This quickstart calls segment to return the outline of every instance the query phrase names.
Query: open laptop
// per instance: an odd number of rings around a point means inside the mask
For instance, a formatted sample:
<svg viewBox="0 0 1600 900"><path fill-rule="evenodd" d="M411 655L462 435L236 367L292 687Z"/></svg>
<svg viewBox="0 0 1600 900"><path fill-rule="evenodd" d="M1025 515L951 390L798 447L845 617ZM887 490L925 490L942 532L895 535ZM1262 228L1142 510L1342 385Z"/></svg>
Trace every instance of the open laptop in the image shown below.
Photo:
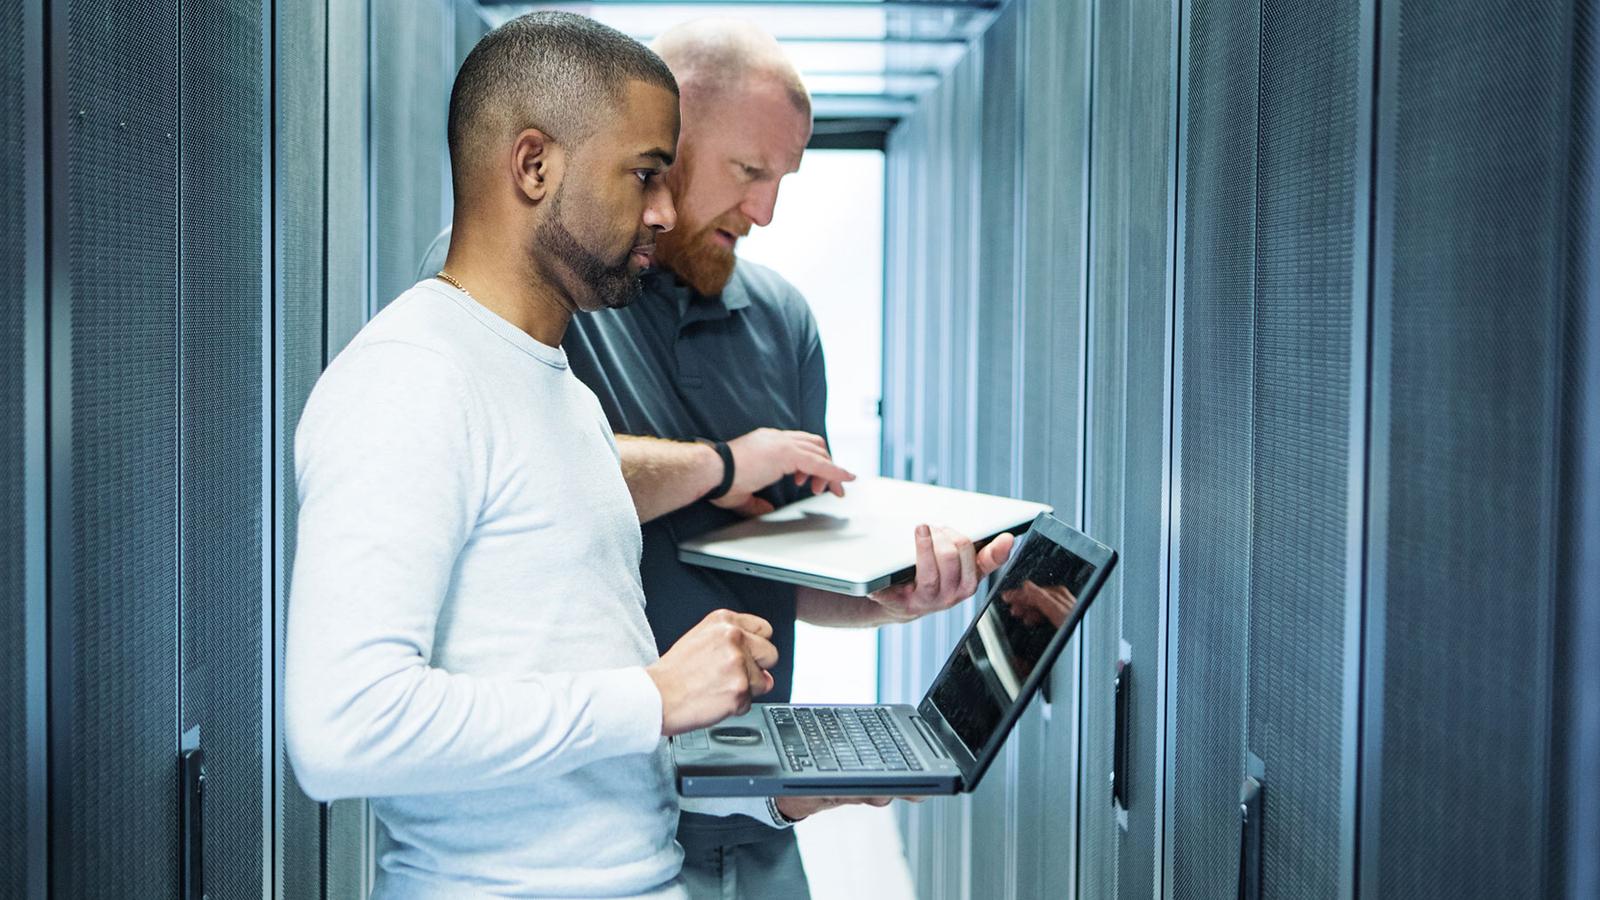
<svg viewBox="0 0 1600 900"><path fill-rule="evenodd" d="M849 705L755 704L748 713L671 739L678 790L682 796L899 796L953 794L974 789L1043 680L1116 562L1115 552L1048 514L1041 514L1014 548L1008 564L994 576L985 602L919 705Z"/></svg>
<svg viewBox="0 0 1600 900"><path fill-rule="evenodd" d="M826 494L808 498L759 517L740 522L681 543L678 556L682 562L861 597L886 586L910 580L915 570L914 528L921 523L954 528L977 543L1025 525L1050 507L1044 504L887 478L867 477L847 484L844 498Z"/></svg>

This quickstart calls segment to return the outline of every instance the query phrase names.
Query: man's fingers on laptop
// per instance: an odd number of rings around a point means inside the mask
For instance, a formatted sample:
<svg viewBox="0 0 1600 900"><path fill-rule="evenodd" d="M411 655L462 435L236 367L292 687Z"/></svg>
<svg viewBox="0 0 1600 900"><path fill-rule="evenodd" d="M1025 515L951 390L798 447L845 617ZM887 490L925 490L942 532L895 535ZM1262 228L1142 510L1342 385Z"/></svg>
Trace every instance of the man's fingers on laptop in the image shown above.
<svg viewBox="0 0 1600 900"><path fill-rule="evenodd" d="M810 478L813 493L819 493L826 488L842 496L844 483L855 480L856 476L852 472L837 465L825 452L814 450L799 457L795 460L794 478L797 485Z"/></svg>

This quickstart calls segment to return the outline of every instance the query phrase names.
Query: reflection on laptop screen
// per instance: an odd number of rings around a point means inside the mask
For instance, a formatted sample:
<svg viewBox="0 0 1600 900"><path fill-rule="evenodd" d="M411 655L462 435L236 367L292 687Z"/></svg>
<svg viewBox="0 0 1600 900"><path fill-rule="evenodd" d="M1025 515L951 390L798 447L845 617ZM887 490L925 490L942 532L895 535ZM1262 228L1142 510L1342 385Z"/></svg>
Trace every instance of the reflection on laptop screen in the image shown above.
<svg viewBox="0 0 1600 900"><path fill-rule="evenodd" d="M980 753L1019 696L1023 684L1038 665L1057 632L1073 622L1079 596L1094 574L1095 566L1043 535L1035 534L1020 543L1018 555L989 596L988 602L942 675L929 691L930 699L974 757Z"/></svg>

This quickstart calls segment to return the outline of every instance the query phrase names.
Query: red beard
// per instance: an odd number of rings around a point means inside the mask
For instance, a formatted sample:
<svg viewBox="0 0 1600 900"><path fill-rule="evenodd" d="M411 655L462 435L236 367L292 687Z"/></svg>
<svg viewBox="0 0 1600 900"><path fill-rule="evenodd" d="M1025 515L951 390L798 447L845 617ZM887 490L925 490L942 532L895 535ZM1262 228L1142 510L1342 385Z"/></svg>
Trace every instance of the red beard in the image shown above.
<svg viewBox="0 0 1600 900"><path fill-rule="evenodd" d="M738 236L747 233L748 227L730 223L725 217L714 221L692 233L676 230L660 234L657 239L656 255L661 265L675 274L700 295L710 297L719 296L731 277L735 263L735 255L732 249L722 246L714 234L719 229Z"/></svg>

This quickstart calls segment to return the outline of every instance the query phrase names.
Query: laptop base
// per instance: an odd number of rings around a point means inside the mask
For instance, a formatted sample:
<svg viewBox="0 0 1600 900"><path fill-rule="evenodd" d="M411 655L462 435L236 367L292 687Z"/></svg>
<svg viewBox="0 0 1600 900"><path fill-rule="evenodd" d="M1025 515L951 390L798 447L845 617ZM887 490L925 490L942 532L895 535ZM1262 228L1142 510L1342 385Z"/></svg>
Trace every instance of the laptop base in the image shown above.
<svg viewBox="0 0 1600 900"><path fill-rule="evenodd" d="M934 746L918 729L916 708L906 705L862 705L755 704L746 714L729 718L715 726L672 738L678 792L685 797L785 796L876 797L951 795L961 792L961 771L942 749ZM855 760L832 759L833 766L818 768L831 761L821 755L797 766L789 749L795 745L794 711L878 715L883 710L898 733L899 758L906 766L898 770L873 770L849 767Z"/></svg>

